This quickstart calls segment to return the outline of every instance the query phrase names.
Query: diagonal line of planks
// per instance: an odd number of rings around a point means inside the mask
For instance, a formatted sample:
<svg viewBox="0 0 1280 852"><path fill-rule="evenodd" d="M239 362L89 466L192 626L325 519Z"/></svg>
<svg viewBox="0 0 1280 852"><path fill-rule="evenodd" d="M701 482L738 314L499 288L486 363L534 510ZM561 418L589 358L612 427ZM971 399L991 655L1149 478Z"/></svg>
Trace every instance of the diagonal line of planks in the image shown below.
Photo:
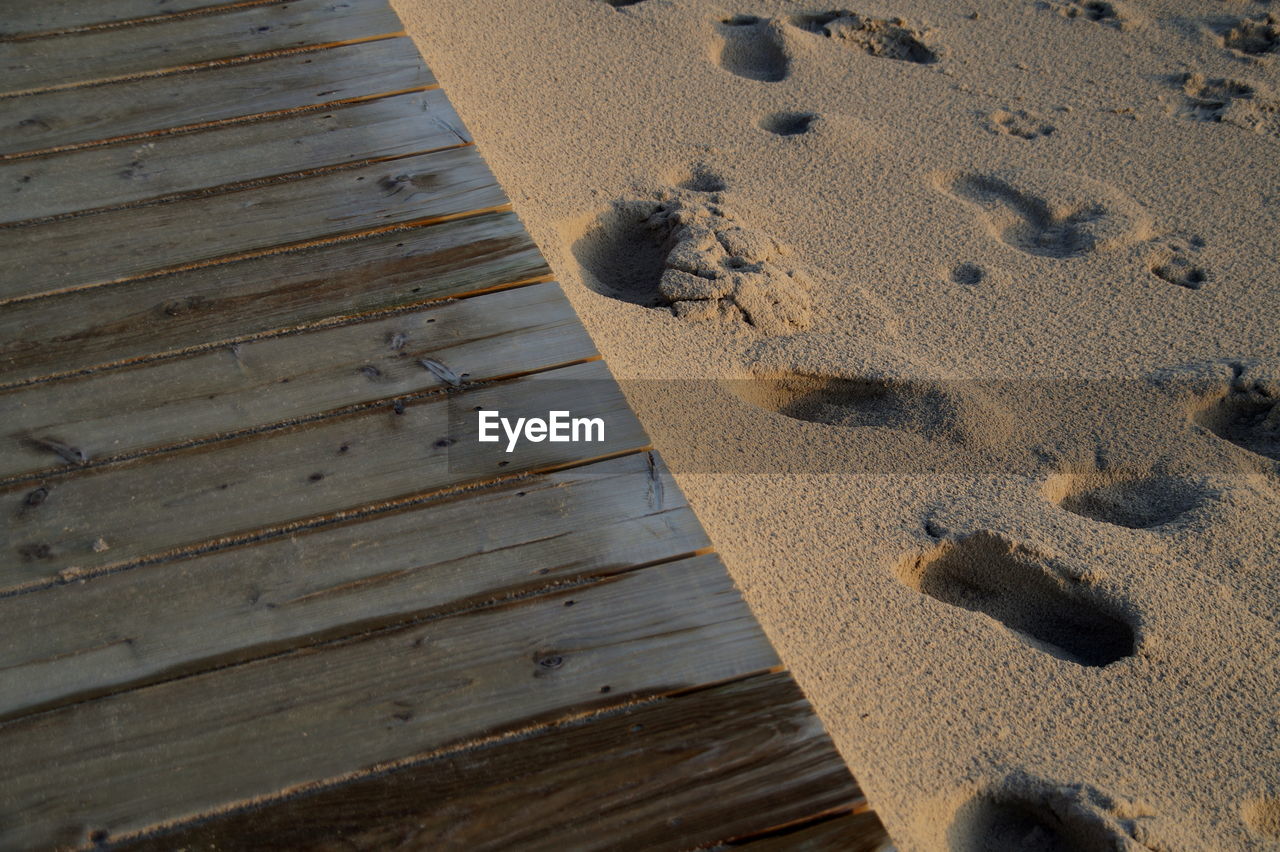
<svg viewBox="0 0 1280 852"><path fill-rule="evenodd" d="M0 500L5 519L0 547L0 848L834 849L879 850L888 840L802 694L782 667L442 91L383 0L0 0ZM603 444L484 445L457 412L496 408L519 416L560 408L610 424Z"/></svg>

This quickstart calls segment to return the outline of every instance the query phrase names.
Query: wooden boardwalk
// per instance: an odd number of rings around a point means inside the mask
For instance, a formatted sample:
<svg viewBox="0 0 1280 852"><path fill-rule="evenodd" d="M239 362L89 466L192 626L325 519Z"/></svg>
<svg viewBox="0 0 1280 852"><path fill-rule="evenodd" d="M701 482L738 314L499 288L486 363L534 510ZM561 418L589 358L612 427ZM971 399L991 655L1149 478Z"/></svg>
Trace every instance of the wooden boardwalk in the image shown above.
<svg viewBox="0 0 1280 852"><path fill-rule="evenodd" d="M470 138L384 0L0 0L0 495L4 514L0 588L0 848L647 849L878 849L885 835L805 700L779 663ZM482 445L467 411L538 414L557 407L607 421L604 443Z"/></svg>

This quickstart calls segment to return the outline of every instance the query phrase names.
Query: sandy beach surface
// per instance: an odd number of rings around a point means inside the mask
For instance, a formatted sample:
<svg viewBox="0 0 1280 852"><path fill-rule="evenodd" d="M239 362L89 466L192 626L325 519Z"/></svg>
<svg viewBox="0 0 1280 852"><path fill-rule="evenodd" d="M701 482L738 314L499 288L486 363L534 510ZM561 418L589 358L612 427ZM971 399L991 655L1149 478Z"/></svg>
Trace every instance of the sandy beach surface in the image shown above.
<svg viewBox="0 0 1280 852"><path fill-rule="evenodd" d="M807 693L900 849L1227 850L1280 848L1280 20L1278 4L1235 0L869 0L850 10L782 0L397 0L393 2L539 244L781 655Z"/></svg>

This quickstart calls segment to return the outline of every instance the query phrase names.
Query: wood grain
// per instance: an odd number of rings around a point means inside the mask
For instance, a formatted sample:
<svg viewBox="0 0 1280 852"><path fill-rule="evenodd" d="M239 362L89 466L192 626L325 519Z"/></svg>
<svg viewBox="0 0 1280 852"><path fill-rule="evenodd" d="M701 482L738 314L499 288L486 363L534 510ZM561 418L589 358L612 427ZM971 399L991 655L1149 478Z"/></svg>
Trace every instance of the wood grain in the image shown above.
<svg viewBox="0 0 1280 852"><path fill-rule="evenodd" d="M232 352L220 350L0 393L0 480L17 475L47 474L78 466L48 448L52 445L75 447L90 462L256 430L357 405L447 387L446 382L419 364L424 357L445 363L474 383L597 357L594 346L556 283L545 283L476 297L381 320L247 342Z"/></svg>
<svg viewBox="0 0 1280 852"><path fill-rule="evenodd" d="M210 850L234 848L464 850L614 850L662 850L699 848L736 835L856 802L861 794L792 680L785 673L763 675L574 724L541 730L526 738L489 744L370 778L284 800L125 844L128 850ZM850 846L811 847L854 851L857 835L849 835Z"/></svg>
<svg viewBox="0 0 1280 852"><path fill-rule="evenodd" d="M294 0L285 3L248 7L221 14L186 17L134 26L87 31L50 38L0 42L0 96L180 69L271 52L399 33L402 25L387 3L367 0Z"/></svg>
<svg viewBox="0 0 1280 852"><path fill-rule="evenodd" d="M0 99L0 157L86 144L262 114L322 106L329 103L430 86L436 82L409 39L402 37L285 55L242 64L207 67L180 74L146 78L86 88L60 90L16 98Z"/></svg>
<svg viewBox="0 0 1280 852"><path fill-rule="evenodd" d="M867 810L859 810L804 825L792 830L782 831L748 842L731 844L731 849L742 849L746 852L893 852L894 848L882 824L874 812Z"/></svg>
<svg viewBox="0 0 1280 852"><path fill-rule="evenodd" d="M505 205L507 198L473 148L468 146L311 177L281 184L22 227L0 229L0 252L7 260L0 268L0 302L132 278L189 265L397 224L458 215Z"/></svg>
<svg viewBox="0 0 1280 852"><path fill-rule="evenodd" d="M9 766L0 782L0 843L9 848L83 842L98 832L125 833L426 753L448 746L522 729L592 709L767 670L778 661L717 558L706 556L637 571L588 586L479 610L136 690L13 721L0 728L0 745Z"/></svg>
<svg viewBox="0 0 1280 852"><path fill-rule="evenodd" d="M445 223L192 270L164 276L11 304L0 310L0 386L150 356L231 341L277 329L301 327L333 318L412 305L551 275L548 266L513 213L493 213Z"/></svg>
<svg viewBox="0 0 1280 852"><path fill-rule="evenodd" d="M0 637L0 713L1 717L264 655L338 635L348 635L444 610L460 608L692 553L709 543L670 475L660 467L663 501L655 501L646 454L637 454L557 473L547 474L355 521L315 528L254 544L174 562L149 565L28 595L0 599L0 620L24 627Z"/></svg>
<svg viewBox="0 0 1280 852"><path fill-rule="evenodd" d="M858 788L745 604L502 192L384 0L0 0L0 384L0 620L11 627L0 638L0 848L604 849L716 847L878 849L884 831L865 808ZM479 443L477 410L519 419L561 411L605 421L601 443Z"/></svg>
<svg viewBox="0 0 1280 852"><path fill-rule="evenodd" d="M245 3L279 2L279 0L225 0L94 0L88 3L83 0L0 0L0 39L98 26L115 25L134 20L175 15L197 11L207 12Z"/></svg>
<svg viewBox="0 0 1280 852"><path fill-rule="evenodd" d="M0 513L11 520L0 531L0 590L28 587L188 547L205 546L251 534L260 529L444 488L646 447L649 442L602 362L598 361L442 396L435 395L404 404L399 414L390 404L329 420L223 442L9 488L0 494ZM569 410L577 417L602 417L606 423L603 443L522 442L509 454L504 443L478 443L475 407L499 410L504 417L546 417L549 410Z"/></svg>
<svg viewBox="0 0 1280 852"><path fill-rule="evenodd" d="M251 123L212 128L192 133L0 163L0 189L7 201L0 215L0 224L128 205L136 202L345 164L437 150L471 141L443 93L437 89Z"/></svg>

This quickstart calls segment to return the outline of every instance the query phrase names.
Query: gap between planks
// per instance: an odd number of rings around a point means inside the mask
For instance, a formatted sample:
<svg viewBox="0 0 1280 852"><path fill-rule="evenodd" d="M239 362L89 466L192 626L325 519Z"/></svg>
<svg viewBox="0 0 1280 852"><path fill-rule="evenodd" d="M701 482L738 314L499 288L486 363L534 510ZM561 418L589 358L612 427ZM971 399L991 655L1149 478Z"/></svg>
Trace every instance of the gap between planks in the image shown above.
<svg viewBox="0 0 1280 852"><path fill-rule="evenodd" d="M187 546L247 534L278 525L425 492L490 480L505 473L529 471L647 447L649 440L602 361L590 361L504 382L362 411L301 426L200 446L135 462L50 478L33 491L22 485L5 489L0 502L15 514L3 533L4 549L20 559L0 567L5 586L20 586L86 572ZM478 427L473 410L500 410L509 417L545 414L550 410L573 410L577 416L603 418L609 427L591 443L524 442L511 447L477 441ZM356 385L367 380L356 374Z"/></svg>
<svg viewBox="0 0 1280 852"><path fill-rule="evenodd" d="M27 629L0 641L0 716L15 717L89 696L275 653L322 639L472 607L710 552L709 541L669 472L649 456L632 455L427 502L407 508L171 563L140 567L19 599L0 599L0 621L21 620ZM488 523L491 517L505 518L501 526Z"/></svg>
<svg viewBox="0 0 1280 852"><path fill-rule="evenodd" d="M88 291L102 287L122 284L245 260L348 242L378 235L420 228L495 213L512 212L510 202L451 214L407 220L393 224L277 245L235 254L223 255L205 260L189 262L113 279L7 298L0 298L0 308L15 304L34 301L47 297Z"/></svg>
<svg viewBox="0 0 1280 852"><path fill-rule="evenodd" d="M39 378L94 373L96 366L141 363L279 332L288 333L418 309L462 294L496 292L520 285L551 280L551 271L515 215L506 211L433 226L397 231L342 243L225 264L187 272L23 303L0 312L0 381L3 388L24 386Z"/></svg>
<svg viewBox="0 0 1280 852"><path fill-rule="evenodd" d="M662 694L769 670L780 662L717 558L701 557L630 573L586 588L540 596L522 604L327 646L322 653L304 650L265 664L248 664L165 685L151 687L0 726L0 733L17 769L5 779L3 832L8 845L43 845L73 827L108 825L123 834L206 812L228 801L244 801L423 753L499 730L544 726L568 714L608 706L638 696ZM175 772L156 774L153 748L162 743ZM414 711L396 724L385 688ZM133 747L117 756L98 745L104 733ZM269 742L278 759L265 764L252 759ZM175 742L167 736L179 719L191 736ZM103 778L104 763L112 766L112 778ZM690 597L704 605L689 609Z"/></svg>
<svg viewBox="0 0 1280 852"><path fill-rule="evenodd" d="M286 183L61 220L21 229L0 228L0 253L7 253L8 266L0 267L0 306L251 257L258 257L386 231L393 228L437 223L510 208L510 202L471 144L398 159L393 170L385 164L350 167ZM204 228L211 219L222 225L197 242L189 240L189 228Z"/></svg>
<svg viewBox="0 0 1280 852"><path fill-rule="evenodd" d="M2 83L12 87L0 97L11 97L145 77L282 55L301 49L352 44L404 35L403 25L386 3L333 3L329 0L293 0L286 4L252 6L217 15L169 20L133 27L83 32L47 40L0 42L0 64L9 70Z"/></svg>
<svg viewBox="0 0 1280 852"><path fill-rule="evenodd" d="M473 143L452 132L460 141L455 143L390 155L365 157L353 160L317 166L299 170L190 189L113 204L96 207L82 208L28 218L0 222L0 230L18 229L62 222L82 217L203 199L239 191L275 187L311 178L320 177L435 153L473 147Z"/></svg>
<svg viewBox="0 0 1280 852"><path fill-rule="evenodd" d="M748 852L793 852L798 849L813 852L894 852L894 847L883 825L865 798L860 798L853 807L828 811L810 818L797 820L764 832L747 835L717 844L707 844L696 848L719 852L723 850L744 849Z"/></svg>
<svg viewBox="0 0 1280 852"><path fill-rule="evenodd" d="M653 445L647 445L611 452L588 458L558 463L455 485L433 488L398 497L370 502L339 510L269 525L250 531L222 536L178 546L132 559L96 566L92 569L74 569L61 571L55 576L0 589L0 599L25 595L142 566L159 564L277 538L282 536L352 520L367 518L412 507L430 501L461 496L488 489L641 453L654 453Z"/></svg>
<svg viewBox="0 0 1280 852"><path fill-rule="evenodd" d="M439 387L369 400L291 418L203 436L182 441L161 444L115 455L107 455L89 459L82 463L22 472L0 479L0 489L40 482L64 481L79 474L182 451L249 437L268 434L293 427L316 424L397 404L409 404L446 398L455 393L490 388L523 378L552 373L565 368L601 361L603 356L595 355L555 363L551 365L497 374L462 384L455 388Z"/></svg>
<svg viewBox="0 0 1280 852"><path fill-rule="evenodd" d="M10 202L0 218L5 228L17 228L101 213L202 198L257 187L268 187L301 179L469 146L472 142L444 94L437 88L249 123L241 123L158 139L143 145L118 145L55 154L37 159L0 162L0 186L10 189Z"/></svg>
<svg viewBox="0 0 1280 852"><path fill-rule="evenodd" d="M407 94L439 90L439 84L428 84L372 94L356 96L313 104L188 124L109 137L6 154L0 153L0 162L19 161L33 158L115 145L183 135L211 129L249 124L270 120L304 115L325 110L361 104Z"/></svg>
<svg viewBox="0 0 1280 852"><path fill-rule="evenodd" d="M324 779L253 801L230 803L221 809L166 825L153 825L135 834L110 837L128 849L150 849L171 848L206 849L220 848L221 834L248 837L241 829L267 819L279 827L298 829L312 821L296 819L297 809L307 810L308 800L326 802L349 801L354 788L369 784L378 789L357 795L355 809L361 811L366 801L375 806L388 793L378 783L407 787L408 791L392 788L392 797L409 796L423 807L430 807L429 788L444 787L444 783L431 783L428 778L405 778L416 770L435 770L435 775L444 775L444 762L475 761L471 769L511 760L519 748L538 747L539 741L557 752L558 761L575 760L573 747L590 744L575 742L580 738L601 738L612 748L613 770L617 772L628 753L623 728L632 733L655 728L664 739L676 735L660 753L668 753L678 762L680 752L691 752L690 759L698 762L698 748L691 743L707 725L732 725L741 700L755 690L767 696L768 713L802 717L809 704L784 669L774 668L642 698L566 716L543 725L509 730L462 742L340 778ZM824 803L843 800L866 801L842 762L820 754L820 769L810 767L809 771L823 778L833 774L832 782L799 799L764 793L764 787L753 788L765 797L764 811L778 806L784 814L804 811L806 806L832 811ZM804 761L796 750L822 751L827 736L784 729L778 736L779 761L795 760L798 770ZM479 778L464 774L448 787L474 797L477 783L481 789L494 786L503 769L494 774L476 771ZM739 771L731 771L727 796L743 794L752 785L741 785ZM669 812L669 805L662 800L654 801L651 794L640 801L640 810L656 808ZM693 829L704 835L721 829L718 818L708 825L704 815L703 824ZM660 824L659 820L622 816L623 823L654 826ZM402 811L405 801L398 807L393 804L390 819L412 819L413 815ZM734 808L733 815L752 819L761 809ZM750 771L763 771L772 761L749 759ZM525 791L544 795L548 785L536 782ZM694 707L705 707L687 722L680 719ZM345 838L348 832L330 824L328 831ZM630 797L635 784L623 783L623 796ZM599 780L599 765L594 770L583 768L594 780ZM542 768L556 770L556 766L545 764L525 774L538 774ZM705 778L705 767L698 784L716 783L716 778ZM356 840L355 848L379 848L376 840L365 846ZM730 755L740 761L749 754L731 750ZM338 817L339 824L353 821L348 813ZM711 847L718 842L711 839L695 848ZM606 810L618 814L617 801ZM500 848L511 848L509 836ZM557 738L553 746L547 737ZM588 779L582 778L579 783L588 784ZM561 745L567 738L571 746ZM828 744L825 751L834 754ZM697 719L705 714L704 723Z"/></svg>
<svg viewBox="0 0 1280 852"><path fill-rule="evenodd" d="M253 7L284 3L290 0L241 0L221 3L214 0L209 5L160 14L56 27L52 29L13 33L0 32L0 43L26 41L107 29L115 29L147 24L225 13ZM56 5L49 0L42 0L37 5Z"/></svg>
<svg viewBox="0 0 1280 852"><path fill-rule="evenodd" d="M408 37L407 31L401 30L376 35L339 40L293 48L283 48L229 58L209 60L146 71L94 79L0 93L0 100L44 93L152 78L204 69L233 66L337 47L356 45L387 39Z"/></svg>
<svg viewBox="0 0 1280 852"><path fill-rule="evenodd" d="M409 313L443 304L554 281L553 276L548 273L458 293L361 313L342 314L308 323L275 328L260 332L221 339L206 343L97 364L84 368L28 378L0 384L0 393L36 385L89 376L121 369L187 357L247 343L373 321Z"/></svg>
<svg viewBox="0 0 1280 852"><path fill-rule="evenodd" d="M831 808L796 819L774 825L746 834L734 836L723 840L716 844L708 844L700 848L733 847L747 845L764 839L790 835L840 818L865 812L868 803L864 796L850 803Z"/></svg>
<svg viewBox="0 0 1280 852"><path fill-rule="evenodd" d="M520 589L494 596L480 594L445 605L402 614L395 618L370 618L346 622L319 633L296 637L292 641L256 648L237 649L201 662L205 664L180 671L113 684L108 688L73 693L9 712L0 711L0 725L120 695L140 689L171 684L212 673L290 656L302 651L311 652L334 646L360 641L454 617L502 610L521 606L548 596L578 591L614 581L634 572L715 554L710 546L607 571L602 570L556 579L543 585ZM761 671L767 673L783 671L780 665Z"/></svg>
<svg viewBox="0 0 1280 852"><path fill-rule="evenodd" d="M285 56L131 81L0 100L0 136L5 136L0 159L16 159L175 132L300 110L439 86L409 38L390 38L355 45L307 49ZM199 91L199 101L173 100L174 93L183 88ZM252 104L245 105L241 92L254 91ZM254 109L257 113L245 116L244 109Z"/></svg>
<svg viewBox="0 0 1280 852"><path fill-rule="evenodd" d="M454 299L414 312L401 312L387 318L271 338L135 368L0 393L0 420L6 420L11 433L0 436L0 487L43 478L58 478L124 461L334 418L394 403L407 404L599 360L599 354L558 285L551 282L465 299ZM457 373L443 376L433 365L447 364ZM63 463L51 465L54 454Z"/></svg>

